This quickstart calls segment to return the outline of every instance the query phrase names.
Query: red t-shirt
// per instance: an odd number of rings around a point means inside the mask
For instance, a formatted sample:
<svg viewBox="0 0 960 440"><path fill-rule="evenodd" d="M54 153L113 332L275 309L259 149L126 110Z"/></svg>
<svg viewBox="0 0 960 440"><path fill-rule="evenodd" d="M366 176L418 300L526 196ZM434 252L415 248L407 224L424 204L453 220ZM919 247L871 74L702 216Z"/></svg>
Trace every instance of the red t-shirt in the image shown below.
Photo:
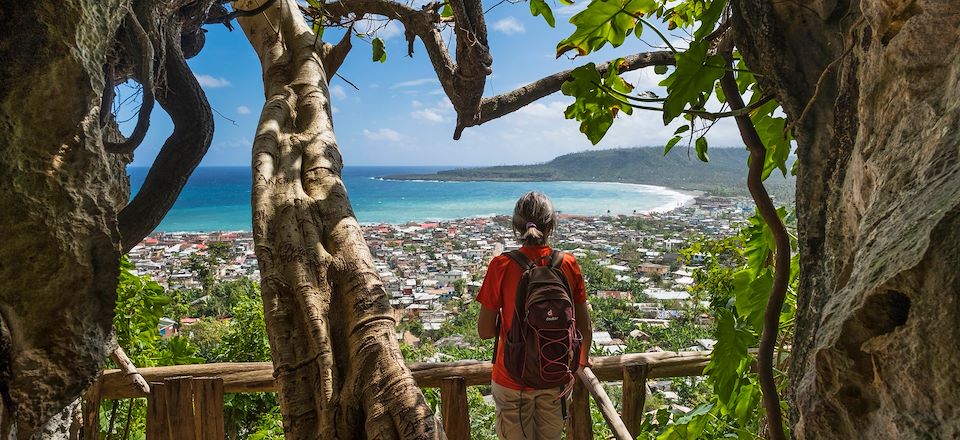
<svg viewBox="0 0 960 440"><path fill-rule="evenodd" d="M519 265L505 255L500 255L491 260L483 283L477 296L477 301L485 308L491 311L499 311L501 320L498 348L492 374L492 380L501 386L516 390L528 390L511 378L504 364L503 346L514 315L516 290L523 272ZM581 270L574 256L566 252L560 268L566 276L572 291L573 304L583 304L587 301L584 281ZM523 246L520 250L533 261L549 256L553 250L548 246Z"/></svg>

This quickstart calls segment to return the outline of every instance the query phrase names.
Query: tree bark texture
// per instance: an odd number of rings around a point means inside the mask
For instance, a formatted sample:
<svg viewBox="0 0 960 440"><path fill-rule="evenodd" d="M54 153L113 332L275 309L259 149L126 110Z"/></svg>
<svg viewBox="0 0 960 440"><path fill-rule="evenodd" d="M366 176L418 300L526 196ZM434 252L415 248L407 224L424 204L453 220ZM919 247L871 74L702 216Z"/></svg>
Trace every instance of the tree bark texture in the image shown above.
<svg viewBox="0 0 960 440"><path fill-rule="evenodd" d="M126 203L130 187L123 168L129 156L104 154L99 109L104 80L103 65L124 15L124 0L67 0L55 2L4 1L0 7L0 185L0 230L4 231L0 244L0 395L3 409L0 438L51 438L57 427L42 427L60 413L93 381L108 353L118 273L119 237L116 212Z"/></svg>
<svg viewBox="0 0 960 440"><path fill-rule="evenodd" d="M774 93L794 125L798 146L797 212L801 262L796 331L790 372L793 437L802 439L897 438L960 438L960 163L960 3L952 0L886 0L787 2L733 0L737 44L765 92Z"/></svg>
<svg viewBox="0 0 960 440"><path fill-rule="evenodd" d="M287 439L338 439L443 438L443 432L404 363L395 335L395 323L388 300L341 180L342 162L333 131L326 75L322 56L330 45L322 45L310 31L293 0L279 0L263 14L238 20L262 63L266 100L253 145L253 226L268 333ZM234 2L238 9L252 9L260 4L256 0Z"/></svg>

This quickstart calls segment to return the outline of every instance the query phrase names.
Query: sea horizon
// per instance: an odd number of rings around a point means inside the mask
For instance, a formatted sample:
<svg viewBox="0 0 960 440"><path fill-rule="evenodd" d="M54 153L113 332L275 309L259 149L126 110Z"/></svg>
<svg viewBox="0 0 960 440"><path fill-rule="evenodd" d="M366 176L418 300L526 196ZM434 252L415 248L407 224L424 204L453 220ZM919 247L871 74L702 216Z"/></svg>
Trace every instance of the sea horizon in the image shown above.
<svg viewBox="0 0 960 440"><path fill-rule="evenodd" d="M344 167L342 175L357 220L362 224L404 224L412 222L446 221L511 214L516 198L528 191L542 191L552 198L558 213L579 216L626 215L670 211L691 202L698 193L660 186L617 182L545 181L510 182L488 181L469 181L465 182L383 179L382 176L402 174L426 174L451 168L442 166L393 166L352 165ZM250 206L251 172L249 166L206 166L197 168L171 209L154 232L204 233L222 231L250 231L252 214ZM128 167L133 195L138 190L149 167Z"/></svg>

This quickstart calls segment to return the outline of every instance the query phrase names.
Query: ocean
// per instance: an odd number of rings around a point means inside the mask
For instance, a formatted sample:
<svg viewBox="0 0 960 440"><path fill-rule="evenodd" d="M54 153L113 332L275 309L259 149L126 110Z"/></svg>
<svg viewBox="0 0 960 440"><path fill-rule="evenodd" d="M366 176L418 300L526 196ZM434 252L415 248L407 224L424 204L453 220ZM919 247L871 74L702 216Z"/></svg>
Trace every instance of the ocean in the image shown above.
<svg viewBox="0 0 960 440"><path fill-rule="evenodd" d="M418 174L431 173L451 167L391 167L355 166L344 168L343 179L359 222L400 224L413 221L441 220L511 213L516 199L526 191L542 191L552 199L557 210L563 214L588 215L637 213L670 210L692 200L691 195L666 188L646 185L594 182L460 182L383 180L380 176L402 174ZM251 230L251 170L247 167L201 167L194 172L175 204L156 230L169 232L180 231L201 232ZM129 172L134 193L139 189L148 168L130 167Z"/></svg>

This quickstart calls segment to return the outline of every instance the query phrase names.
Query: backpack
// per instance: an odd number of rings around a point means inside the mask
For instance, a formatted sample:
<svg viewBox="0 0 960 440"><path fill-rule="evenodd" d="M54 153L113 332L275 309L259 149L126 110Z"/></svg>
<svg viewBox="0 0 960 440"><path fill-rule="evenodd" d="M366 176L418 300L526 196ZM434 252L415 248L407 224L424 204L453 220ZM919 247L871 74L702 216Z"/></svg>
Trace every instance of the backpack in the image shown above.
<svg viewBox="0 0 960 440"><path fill-rule="evenodd" d="M524 270L517 287L515 309L511 327L507 333L503 353L505 366L512 378L524 386L536 389L546 389L564 386L571 380L580 360L581 340L582 336L577 329L571 289L568 281L561 269L564 253L556 250L550 254L548 264L542 265L536 264L520 251L516 250L504 253Z"/></svg>

